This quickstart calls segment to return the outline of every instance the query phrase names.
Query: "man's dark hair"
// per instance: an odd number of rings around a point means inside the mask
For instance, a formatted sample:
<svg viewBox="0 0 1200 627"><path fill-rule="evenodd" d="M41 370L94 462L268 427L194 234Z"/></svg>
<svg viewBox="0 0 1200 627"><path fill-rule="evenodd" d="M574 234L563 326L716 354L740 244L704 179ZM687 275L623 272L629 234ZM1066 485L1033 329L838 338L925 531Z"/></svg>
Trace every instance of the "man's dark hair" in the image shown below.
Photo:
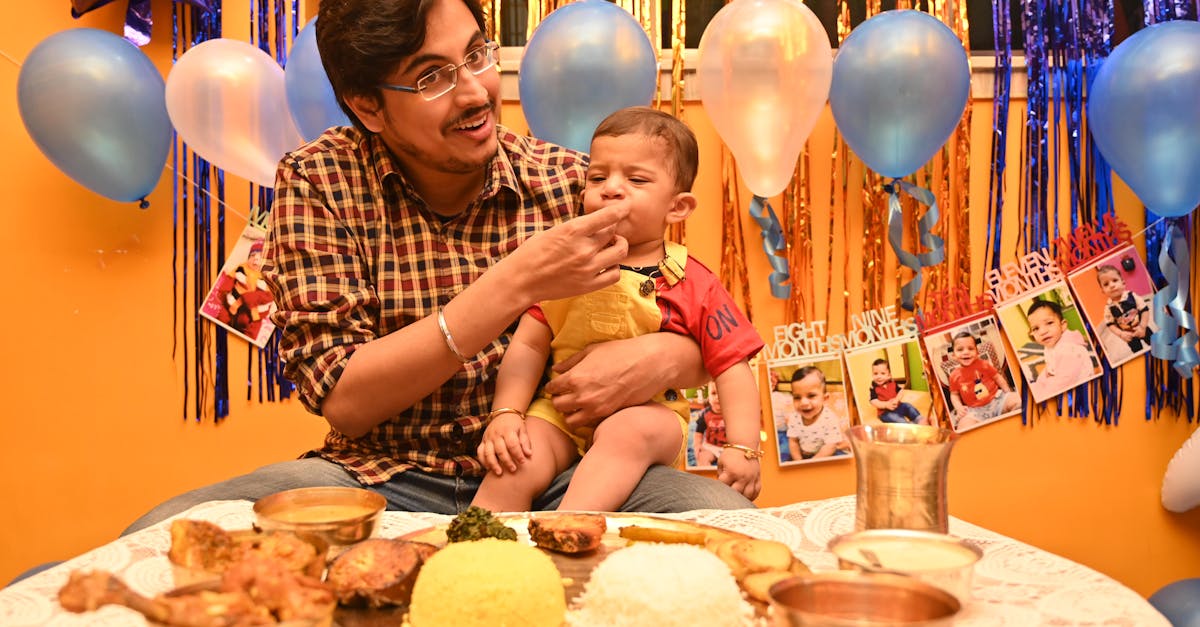
<svg viewBox="0 0 1200 627"><path fill-rule="evenodd" d="M382 95L378 87L404 60L417 52L425 43L427 15L437 0L322 0L315 27L317 45L323 65L339 105L356 127L367 133L366 128L344 101L348 96L367 96L382 107ZM470 10L481 32L487 36L484 13L479 0L459 0Z"/></svg>

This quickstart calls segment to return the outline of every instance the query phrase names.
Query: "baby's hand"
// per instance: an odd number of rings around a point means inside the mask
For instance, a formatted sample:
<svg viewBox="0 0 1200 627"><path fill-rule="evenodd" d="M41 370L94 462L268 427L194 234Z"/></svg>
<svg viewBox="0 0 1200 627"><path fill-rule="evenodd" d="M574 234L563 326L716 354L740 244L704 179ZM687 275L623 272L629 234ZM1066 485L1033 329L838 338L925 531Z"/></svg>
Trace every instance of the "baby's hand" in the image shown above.
<svg viewBox="0 0 1200 627"><path fill-rule="evenodd" d="M502 476L505 469L515 473L519 464L523 464L530 456L532 452L524 420L518 413L502 413L493 418L484 433L482 441L477 450L478 459L488 470Z"/></svg>
<svg viewBox="0 0 1200 627"><path fill-rule="evenodd" d="M965 406L961 406L957 408L957 414L959 418L967 417L968 411Z"/></svg>
<svg viewBox="0 0 1200 627"><path fill-rule="evenodd" d="M760 475L761 467L759 459L747 459L741 450L735 449L726 449L719 458L718 465L718 479L751 500L757 497L761 489L761 479Z"/></svg>

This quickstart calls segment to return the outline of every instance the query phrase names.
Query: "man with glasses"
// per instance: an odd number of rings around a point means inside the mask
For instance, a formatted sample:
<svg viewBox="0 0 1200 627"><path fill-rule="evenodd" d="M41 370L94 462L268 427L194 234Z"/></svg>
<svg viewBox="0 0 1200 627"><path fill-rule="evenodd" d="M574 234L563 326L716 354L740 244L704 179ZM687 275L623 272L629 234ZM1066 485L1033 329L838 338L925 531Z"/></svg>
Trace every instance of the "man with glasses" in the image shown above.
<svg viewBox="0 0 1200 627"><path fill-rule="evenodd" d="M283 159L278 172L266 254L286 372L307 409L324 417L331 427L324 444L301 459L277 464L171 499L134 523L128 533L210 499L256 499L282 489L328 485L365 486L386 496L390 509L454 514L468 506L485 470L474 455L488 417L495 374L520 314L536 302L590 292L616 282L628 245L613 229L629 208L611 207L578 218L587 155L516 134L498 124L498 45L487 40L479 0L322 0L316 25L318 47L335 94L354 126L333 129ZM696 343L682 335L657 333L594 347L546 387L571 425L592 425L619 408L639 404L667 387L694 387L706 379ZM657 465L649 470L623 509L655 512L754 506L722 482ZM569 469L534 504L535 510L555 508L571 478Z"/></svg>

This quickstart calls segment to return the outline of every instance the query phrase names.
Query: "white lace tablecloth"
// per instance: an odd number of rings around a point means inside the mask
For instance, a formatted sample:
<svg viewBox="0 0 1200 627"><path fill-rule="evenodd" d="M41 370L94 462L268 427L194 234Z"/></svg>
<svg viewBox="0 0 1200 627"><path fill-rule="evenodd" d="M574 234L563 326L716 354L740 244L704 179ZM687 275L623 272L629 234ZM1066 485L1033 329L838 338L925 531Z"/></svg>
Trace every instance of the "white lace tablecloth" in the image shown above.
<svg viewBox="0 0 1200 627"><path fill-rule="evenodd" d="M974 541L985 553L975 569L972 596L955 623L962 626L1102 625L1140 627L1169 626L1169 622L1138 594L1109 577L1077 563L951 517L950 534ZM146 625L140 614L121 607L108 607L86 614L69 614L57 604L57 592L73 569L104 569L115 573L141 594L152 595L173 589L172 572L166 554L170 544L168 521L119 539L0 591L0 625L8 627L58 625ZM856 498L849 496L756 510L699 511L663 516L689 520L784 542L815 571L836 569L836 559L825 548L831 538L853 530ZM254 519L250 501L217 501L195 507L180 516L211 521L227 529L249 528ZM419 513L385 512L375 535L391 538L450 520L448 516Z"/></svg>

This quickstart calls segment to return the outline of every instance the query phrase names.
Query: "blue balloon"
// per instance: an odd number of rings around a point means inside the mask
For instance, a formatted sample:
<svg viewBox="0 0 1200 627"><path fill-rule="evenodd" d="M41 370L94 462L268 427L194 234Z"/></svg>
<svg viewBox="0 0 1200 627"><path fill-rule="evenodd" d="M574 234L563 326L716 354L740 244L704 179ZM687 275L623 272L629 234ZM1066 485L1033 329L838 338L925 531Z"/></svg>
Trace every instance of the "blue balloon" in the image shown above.
<svg viewBox="0 0 1200 627"><path fill-rule="evenodd" d="M1157 591L1148 598L1149 603L1167 618L1174 627L1200 627L1200 578L1189 578L1176 581L1165 586Z"/></svg>
<svg viewBox="0 0 1200 627"><path fill-rule="evenodd" d="M967 56L959 38L935 17L916 10L893 10L880 13L857 26L840 46L835 58L829 99L835 122L850 148L873 170L887 177L903 177L916 171L932 158L948 139L963 115L969 94L970 72Z"/></svg>
<svg viewBox="0 0 1200 627"><path fill-rule="evenodd" d="M26 129L38 148L63 172L87 188L112 200L131 201L143 199L153 190L162 173L172 140L172 129L165 103L165 83L157 68L141 50L123 38L105 31L85 27L59 32L44 39L31 52L20 70L17 87L19 112Z"/></svg>
<svg viewBox="0 0 1200 627"><path fill-rule="evenodd" d="M285 67L285 92L290 114L297 128L306 141L312 141L331 126L348 126L352 123L339 106L330 82L322 64L315 38L315 23L317 18L313 17L301 30L295 39Z"/></svg>
<svg viewBox="0 0 1200 627"><path fill-rule="evenodd" d="M579 0L556 9L540 23L525 47L519 75L519 94L526 120L534 137L586 152L595 128L608 115L625 107L651 104L657 85L658 73L656 52L643 28L627 11L605 0Z"/></svg>
<svg viewBox="0 0 1200 627"><path fill-rule="evenodd" d="M1200 23L1193 21L1174 21L1159 23L1140 30L1117 46L1101 66L1089 92L1088 125L1101 153L1117 173L1131 188L1150 211L1165 217L1186 215L1200 203L1200 33Z"/></svg>

